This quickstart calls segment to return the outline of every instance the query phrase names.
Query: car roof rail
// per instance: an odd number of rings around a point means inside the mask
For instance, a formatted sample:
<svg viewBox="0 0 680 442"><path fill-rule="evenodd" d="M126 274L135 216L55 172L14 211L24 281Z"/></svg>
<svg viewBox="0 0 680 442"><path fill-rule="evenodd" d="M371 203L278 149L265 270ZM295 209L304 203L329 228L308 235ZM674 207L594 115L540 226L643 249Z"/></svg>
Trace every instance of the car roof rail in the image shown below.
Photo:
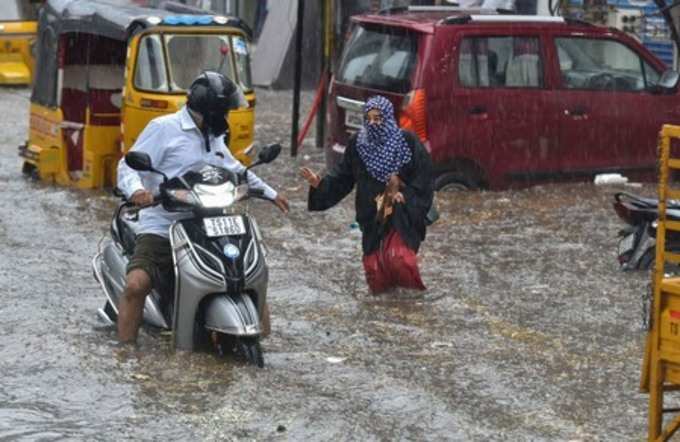
<svg viewBox="0 0 680 442"><path fill-rule="evenodd" d="M491 9L473 8L469 8L449 7L447 10L455 12L461 12L462 14L458 15L454 15L447 17L439 22L439 24L444 25L456 25L469 23L473 19L473 15L494 15L501 14L500 10L501 11L505 11L507 10Z"/></svg>
<svg viewBox="0 0 680 442"><path fill-rule="evenodd" d="M378 11L379 16L380 15L386 15L398 13L405 12L409 10L409 7L405 6L395 6L393 7L385 8Z"/></svg>
<svg viewBox="0 0 680 442"><path fill-rule="evenodd" d="M444 25L451 25L466 24L471 22L484 23L509 22L514 22L518 23L522 22L527 23L566 23L565 19L562 17L529 15L514 15L499 14L497 11L490 13L486 10L482 10L481 13L469 14L465 14L457 16L453 16L443 19L440 23Z"/></svg>
<svg viewBox="0 0 680 442"><path fill-rule="evenodd" d="M440 21L441 26L442 25L461 25L469 23L472 19L472 17L468 14L462 14L464 15L452 16L448 17Z"/></svg>
<svg viewBox="0 0 680 442"><path fill-rule="evenodd" d="M449 6L421 6L417 5L408 7L408 12L469 12L471 11L480 10L480 8L476 8L462 7L456 4ZM494 9L484 9L490 11L495 11L499 14L516 14L516 11L512 9L498 8Z"/></svg>
<svg viewBox="0 0 680 442"><path fill-rule="evenodd" d="M588 22L581 19L565 17L564 18L565 23L569 24L587 26L593 26L593 24Z"/></svg>
<svg viewBox="0 0 680 442"><path fill-rule="evenodd" d="M408 11L413 12L454 12L459 11L464 9L459 6L455 5L447 6L442 6L414 5L412 6L408 6Z"/></svg>

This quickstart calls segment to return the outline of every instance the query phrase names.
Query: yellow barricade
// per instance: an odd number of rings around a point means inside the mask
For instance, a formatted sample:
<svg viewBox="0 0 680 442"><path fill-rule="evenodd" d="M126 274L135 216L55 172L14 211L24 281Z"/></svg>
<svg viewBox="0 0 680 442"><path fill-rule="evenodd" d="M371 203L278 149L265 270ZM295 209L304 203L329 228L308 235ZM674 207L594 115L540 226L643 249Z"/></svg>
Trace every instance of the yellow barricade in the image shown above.
<svg viewBox="0 0 680 442"><path fill-rule="evenodd" d="M660 134L659 155L659 217L656 238L656 256L655 267L652 278L653 302L651 312L651 328L648 332L641 379L641 391L649 393L648 441L667 441L680 427L680 408L664 408L664 396L667 391L680 390L680 277L666 277L664 271L666 263L680 263L680 255L666 251L666 231L680 231L680 223L666 219L666 211L669 200L676 199L680 196L680 188L672 188L669 178L674 170L680 170L680 158L671 158L671 143L673 139L680 139L680 126L664 125ZM664 426L664 413L675 414Z"/></svg>

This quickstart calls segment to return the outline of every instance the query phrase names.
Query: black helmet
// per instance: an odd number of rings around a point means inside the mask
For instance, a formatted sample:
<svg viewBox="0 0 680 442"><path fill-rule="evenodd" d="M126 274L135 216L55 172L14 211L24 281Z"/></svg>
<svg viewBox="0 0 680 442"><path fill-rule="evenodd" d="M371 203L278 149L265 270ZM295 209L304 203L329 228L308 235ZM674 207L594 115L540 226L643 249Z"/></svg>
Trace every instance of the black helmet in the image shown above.
<svg viewBox="0 0 680 442"><path fill-rule="evenodd" d="M204 71L193 81L189 89L188 94L187 104L190 109L201 114L204 120L204 127L210 131L214 136L219 136L224 134L227 129L225 115L228 111L242 107L247 107L248 105L240 88L232 81L220 73L213 71Z"/></svg>

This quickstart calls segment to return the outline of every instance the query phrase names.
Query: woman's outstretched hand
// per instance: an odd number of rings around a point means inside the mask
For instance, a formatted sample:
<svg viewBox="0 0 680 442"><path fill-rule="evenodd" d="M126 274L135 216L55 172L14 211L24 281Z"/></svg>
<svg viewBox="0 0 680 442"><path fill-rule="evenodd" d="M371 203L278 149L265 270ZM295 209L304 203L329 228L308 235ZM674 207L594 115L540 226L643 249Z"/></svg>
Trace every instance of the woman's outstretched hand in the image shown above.
<svg viewBox="0 0 680 442"><path fill-rule="evenodd" d="M310 169L306 167L302 167L300 170L300 175L308 182L311 187L316 188L317 188L321 180L321 178L315 173Z"/></svg>

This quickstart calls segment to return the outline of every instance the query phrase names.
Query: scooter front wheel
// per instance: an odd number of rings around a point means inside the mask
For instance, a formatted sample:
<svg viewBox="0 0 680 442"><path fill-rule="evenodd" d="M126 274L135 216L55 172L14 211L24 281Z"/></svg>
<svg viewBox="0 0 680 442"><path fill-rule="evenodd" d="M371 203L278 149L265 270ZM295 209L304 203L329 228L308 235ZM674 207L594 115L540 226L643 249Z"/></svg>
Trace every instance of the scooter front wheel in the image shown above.
<svg viewBox="0 0 680 442"><path fill-rule="evenodd" d="M249 362L261 368L265 367L264 366L264 361L262 349L260 343L259 337L250 337L246 338L242 337L238 339L238 343L237 343L239 352L243 354Z"/></svg>
<svg viewBox="0 0 680 442"><path fill-rule="evenodd" d="M250 363L254 364L260 368L264 368L264 359L259 337L239 337L220 333L216 335L217 339L216 343L218 352L221 356L225 352L231 350L231 352L244 358Z"/></svg>

